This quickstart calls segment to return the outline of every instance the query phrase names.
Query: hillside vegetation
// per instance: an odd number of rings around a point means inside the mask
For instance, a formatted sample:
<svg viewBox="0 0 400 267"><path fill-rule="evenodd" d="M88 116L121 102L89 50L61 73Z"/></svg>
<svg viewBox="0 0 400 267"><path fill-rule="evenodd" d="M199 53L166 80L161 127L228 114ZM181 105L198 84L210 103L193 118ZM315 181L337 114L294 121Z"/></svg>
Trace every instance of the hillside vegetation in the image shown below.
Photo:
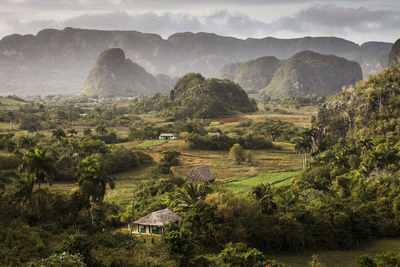
<svg viewBox="0 0 400 267"><path fill-rule="evenodd" d="M243 113L253 112L257 110L257 106L254 100L250 99L244 90L238 85L228 80L213 79L207 79L198 73L189 73L179 79L169 95L157 95L137 101L133 108L136 112L141 113L155 111L161 112L163 116L169 116L175 119L192 118L213 118Z"/></svg>

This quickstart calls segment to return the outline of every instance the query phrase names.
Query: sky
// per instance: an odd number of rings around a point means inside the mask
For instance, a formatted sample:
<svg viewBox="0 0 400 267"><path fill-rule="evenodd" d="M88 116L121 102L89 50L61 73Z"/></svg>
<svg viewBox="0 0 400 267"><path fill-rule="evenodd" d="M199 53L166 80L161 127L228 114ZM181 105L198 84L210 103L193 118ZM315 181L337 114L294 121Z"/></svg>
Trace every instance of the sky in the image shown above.
<svg viewBox="0 0 400 267"><path fill-rule="evenodd" d="M62 29L66 27L111 30L135 30L143 32L157 33L165 38L176 32L210 32L226 36L233 36L239 38L260 38L270 36L278 38L292 38L308 36L335 36L344 38L360 44L367 41L382 41L393 42L400 38L400 0L321 0L317 1L305 0L0 0L0 38L13 33L24 34L35 34L42 29L47 28Z"/></svg>

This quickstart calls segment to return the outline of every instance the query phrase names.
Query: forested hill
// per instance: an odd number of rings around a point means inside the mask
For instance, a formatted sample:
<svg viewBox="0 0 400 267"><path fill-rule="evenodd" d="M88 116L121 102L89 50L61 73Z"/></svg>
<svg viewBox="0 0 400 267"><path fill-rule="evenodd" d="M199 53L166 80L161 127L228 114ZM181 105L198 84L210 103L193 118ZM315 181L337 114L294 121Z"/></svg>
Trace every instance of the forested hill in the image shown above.
<svg viewBox="0 0 400 267"><path fill-rule="evenodd" d="M108 48L119 47L125 51L127 57L141 66L151 73L161 73L176 77L189 72L199 72L207 76L214 76L223 65L232 62L241 62L264 56L274 56L280 59L288 58L301 51L308 50L324 54L331 54L340 56L359 62L363 69L364 75L379 71L387 66L387 59L392 43L372 42L359 45L343 39L332 37L307 37L295 39L278 39L269 37L260 39L251 38L244 40L231 37L224 37L209 33L177 33L164 40L159 35L132 31L107 31L66 28L62 30L46 29L41 31L36 35L20 35L16 34L4 37L0 42L0 94L26 94L79 93L92 66L99 54Z"/></svg>
<svg viewBox="0 0 400 267"><path fill-rule="evenodd" d="M339 142L340 138L344 138L353 144L363 139L374 141L378 144L383 142L390 146L400 146L400 66L396 65L368 78L366 81L360 81L353 87L349 87L340 94L337 99L322 105L319 110L318 115L313 118L313 125L317 130L319 143L322 148L326 147L330 147Z"/></svg>
<svg viewBox="0 0 400 267"><path fill-rule="evenodd" d="M150 74L143 68L137 64L126 58L123 50L119 48L110 48L101 53L96 62L93 66L86 80L85 87L83 91L83 94L93 97L97 97L128 96L139 96L150 95L158 92L170 90L173 85L172 80L167 77L163 80L156 77Z"/></svg>
<svg viewBox="0 0 400 267"><path fill-rule="evenodd" d="M134 104L133 109L136 113L159 111L164 116L169 116L175 119L198 118L213 118L241 113L245 113L257 111L257 106L254 100L250 99L244 90L238 85L228 80L213 79L207 79L198 73L188 73L179 79L174 87L168 96L159 94L138 101Z"/></svg>
<svg viewBox="0 0 400 267"><path fill-rule="evenodd" d="M235 63L229 64L223 67L217 76L222 78L229 79L237 83L249 92L261 94L267 97L274 98L303 97L326 96L333 95L341 91L341 88L346 85L350 85L362 79L362 71L360 65L356 62L347 60L343 58L331 55L324 55L310 51L303 51L286 60L279 60L274 57L262 57L243 63Z"/></svg>

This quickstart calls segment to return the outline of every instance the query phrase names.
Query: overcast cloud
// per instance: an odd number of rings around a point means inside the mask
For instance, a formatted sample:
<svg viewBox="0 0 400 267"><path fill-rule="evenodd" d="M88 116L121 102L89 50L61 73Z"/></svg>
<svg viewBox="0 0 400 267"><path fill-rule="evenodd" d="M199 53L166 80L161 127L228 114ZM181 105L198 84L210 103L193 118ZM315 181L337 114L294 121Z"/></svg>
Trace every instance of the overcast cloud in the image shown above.
<svg viewBox="0 0 400 267"><path fill-rule="evenodd" d="M13 33L25 34L29 33L34 34L44 28L59 28L70 27L113 30L135 30L156 33L166 37L176 32L189 31L196 32L203 31L232 36L240 38L274 36L280 38L288 38L306 36L338 36L360 43L371 40L386 41L394 41L400 38L400 4L398 0L364 1L358 0L342 1L322 0L318 1L278 0L222 0L218 1L200 0L85 0L0 0L0 37Z"/></svg>

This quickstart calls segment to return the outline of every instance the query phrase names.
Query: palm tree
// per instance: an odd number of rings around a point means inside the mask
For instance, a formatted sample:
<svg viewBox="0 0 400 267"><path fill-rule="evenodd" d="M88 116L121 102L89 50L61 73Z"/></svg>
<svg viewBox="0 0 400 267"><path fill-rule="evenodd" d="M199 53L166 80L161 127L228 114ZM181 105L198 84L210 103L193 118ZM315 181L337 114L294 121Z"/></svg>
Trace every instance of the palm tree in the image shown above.
<svg viewBox="0 0 400 267"><path fill-rule="evenodd" d="M303 169L305 169L307 164L307 153L311 151L312 145L312 141L310 137L306 135L302 135L293 139L293 141L295 145L294 147L296 152L300 154L302 157L302 161Z"/></svg>
<svg viewBox="0 0 400 267"><path fill-rule="evenodd" d="M13 122L15 118L16 117L14 112L10 111L8 113L7 111L7 116L10 122L10 131L13 131Z"/></svg>
<svg viewBox="0 0 400 267"><path fill-rule="evenodd" d="M367 151L372 149L373 145L373 143L371 139L370 138L366 138L362 137L358 142L360 147L362 148L364 156L366 156Z"/></svg>
<svg viewBox="0 0 400 267"><path fill-rule="evenodd" d="M35 183L35 178L33 174L29 174L25 175L20 175L16 181L16 191L15 195L21 199L23 203L30 202L32 197L33 188Z"/></svg>
<svg viewBox="0 0 400 267"><path fill-rule="evenodd" d="M51 185L54 172L53 161L50 157L47 156L45 151L42 151L37 148L33 150L31 149L27 151L23 158L23 162L19 169L24 171L29 175L33 175L34 179L38 184L40 190L41 180L44 180Z"/></svg>
<svg viewBox="0 0 400 267"><path fill-rule="evenodd" d="M205 184L195 183L188 183L183 186L183 188L179 189L177 194L175 204L177 205L177 209L182 210L186 210L190 208L198 201L205 198L207 194L208 194L212 191L210 187L209 186Z"/></svg>
<svg viewBox="0 0 400 267"><path fill-rule="evenodd" d="M59 128L56 129L52 132L52 136L56 138L58 140L58 144L59 143L61 139L66 137L66 135L63 129Z"/></svg>
<svg viewBox="0 0 400 267"><path fill-rule="evenodd" d="M113 179L106 174L103 167L102 163L98 160L92 157L88 157L80 162L78 169L78 183L81 192L84 197L91 207L90 215L92 219L92 224L96 218L95 212L94 212L97 205L101 204L104 198L106 191L107 183L112 190L114 187L114 183Z"/></svg>
<svg viewBox="0 0 400 267"><path fill-rule="evenodd" d="M262 183L262 184L253 187L251 193L260 203L261 204L261 208L263 213L270 213L274 210L276 209L276 204L273 200L273 193L271 185L267 183L267 184Z"/></svg>

